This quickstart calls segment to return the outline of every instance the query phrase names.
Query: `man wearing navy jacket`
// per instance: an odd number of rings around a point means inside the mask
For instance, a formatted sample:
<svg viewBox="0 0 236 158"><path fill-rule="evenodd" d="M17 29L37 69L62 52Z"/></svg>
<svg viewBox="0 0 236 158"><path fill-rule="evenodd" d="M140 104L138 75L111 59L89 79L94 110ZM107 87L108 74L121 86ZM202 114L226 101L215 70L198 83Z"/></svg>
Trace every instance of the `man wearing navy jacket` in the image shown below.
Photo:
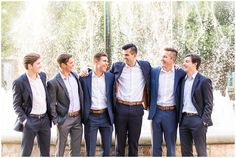
<svg viewBox="0 0 236 158"><path fill-rule="evenodd" d="M137 60L137 47L133 44L127 44L122 47L123 53L124 62L117 62L112 65L112 69L110 70L115 76L115 89L114 93L116 103L115 110L115 121L116 143L116 156L125 156L125 152L126 140L128 136L128 146L129 144L128 152L128 156L138 156L138 143L140 136L143 116L144 112L144 108L147 108L149 99L149 83L150 73L151 67L149 62L145 61Z"/></svg>
<svg viewBox="0 0 236 158"><path fill-rule="evenodd" d="M84 94L84 108L83 115L85 127L85 137L87 156L95 156L96 151L96 147L97 133L99 129L101 137L101 156L110 156L111 147L112 143L112 135L114 118L113 113L113 95L114 75L111 73L106 71L108 67L108 58L106 53L101 52L94 55L93 64L94 62L94 69L89 72L88 76L79 78L80 79Z"/></svg>
<svg viewBox="0 0 236 158"><path fill-rule="evenodd" d="M44 72L40 72L41 66L41 62L40 55L36 53L29 53L24 56L24 60L23 60L26 71L27 72L23 74L13 82L13 105L15 112L18 115L14 130L23 132L21 147L21 156L30 156L34 145L34 140L37 136L37 141L40 151L40 156L50 156L50 139L51 133L50 129L51 125L51 115L49 101L50 103L48 92L46 86L46 75Z"/></svg>
<svg viewBox="0 0 236 158"><path fill-rule="evenodd" d="M175 62L177 57L177 50L170 48L165 48L163 54L161 58L161 66L151 70L151 90L150 107L148 119L152 120L151 126L152 132L152 156L162 156L162 150L163 134L166 143L167 151L167 156L176 156L176 140L178 120L179 101L180 95L180 89L181 81L185 75L185 72L181 69L175 66Z"/></svg>
<svg viewBox="0 0 236 158"><path fill-rule="evenodd" d="M181 103L179 119L180 123L179 129L181 146L181 150L182 156L189 156L187 157L193 156L193 151L192 147L194 142L197 152L197 156L202 156L207 157L206 142L206 135L208 126L212 126L213 124L211 118L212 111L213 107L213 98L212 83L210 79L204 76L198 72L199 67L201 63L201 59L199 55L195 54L189 54L184 58L183 68L187 75L182 83L181 90Z"/></svg>

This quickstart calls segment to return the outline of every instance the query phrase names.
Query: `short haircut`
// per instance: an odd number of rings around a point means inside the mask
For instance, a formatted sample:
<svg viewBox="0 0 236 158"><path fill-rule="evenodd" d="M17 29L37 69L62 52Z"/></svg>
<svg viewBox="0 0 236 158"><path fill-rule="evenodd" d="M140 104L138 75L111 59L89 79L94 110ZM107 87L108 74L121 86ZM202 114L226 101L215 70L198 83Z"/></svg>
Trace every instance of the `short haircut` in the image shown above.
<svg viewBox="0 0 236 158"><path fill-rule="evenodd" d="M59 55L57 59L57 63L58 63L60 67L63 62L63 64L67 64L67 63L72 56L71 54L63 53Z"/></svg>
<svg viewBox="0 0 236 158"><path fill-rule="evenodd" d="M176 61L178 53L178 51L176 49L172 48L164 48L165 51L169 51L174 53L175 55L175 61Z"/></svg>
<svg viewBox="0 0 236 158"><path fill-rule="evenodd" d="M28 70L28 64L33 65L40 57L40 55L36 53L29 53L25 55L23 59L23 63L25 68Z"/></svg>
<svg viewBox="0 0 236 158"><path fill-rule="evenodd" d="M188 54L184 57L187 58L185 57L190 57L192 61L192 63L197 63L196 68L198 70L201 64L201 57L199 55L195 54Z"/></svg>
<svg viewBox="0 0 236 158"><path fill-rule="evenodd" d="M101 58L102 57L104 56L107 57L109 56L104 52L100 52L98 53L97 53L94 55L93 60L98 60L98 62Z"/></svg>
<svg viewBox="0 0 236 158"><path fill-rule="evenodd" d="M128 44L127 44L122 47L122 51L123 50L131 49L132 54L137 54L137 47L132 43Z"/></svg>

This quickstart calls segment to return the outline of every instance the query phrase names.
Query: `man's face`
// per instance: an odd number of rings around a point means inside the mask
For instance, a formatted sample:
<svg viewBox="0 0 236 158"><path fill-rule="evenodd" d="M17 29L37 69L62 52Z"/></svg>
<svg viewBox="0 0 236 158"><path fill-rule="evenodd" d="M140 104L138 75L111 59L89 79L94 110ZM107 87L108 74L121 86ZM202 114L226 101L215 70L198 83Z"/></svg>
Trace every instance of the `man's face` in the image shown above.
<svg viewBox="0 0 236 158"><path fill-rule="evenodd" d="M28 70L33 71L35 73L39 73L42 66L41 65L41 60L39 59L37 60L32 64L34 65L30 65L29 63L28 68Z"/></svg>
<svg viewBox="0 0 236 158"><path fill-rule="evenodd" d="M131 65L136 59L136 55L134 52L132 55L131 49L126 49L128 50L123 50L123 53L122 51L124 61L127 65Z"/></svg>
<svg viewBox="0 0 236 158"><path fill-rule="evenodd" d="M62 64L62 68L64 71L71 72L73 70L74 66L74 62L73 58L69 58L68 62L66 64Z"/></svg>
<svg viewBox="0 0 236 158"><path fill-rule="evenodd" d="M106 72L108 67L108 58L105 56L103 56L99 59L101 60L95 60L95 63L96 67L100 70L98 71L105 72Z"/></svg>
<svg viewBox="0 0 236 158"><path fill-rule="evenodd" d="M184 60L183 65L183 69L186 73L191 72L196 69L196 63L192 63L192 61L191 57L186 57Z"/></svg>
<svg viewBox="0 0 236 158"><path fill-rule="evenodd" d="M173 65L175 62L173 56L173 52L168 51L164 51L161 57L161 65L164 67L174 66Z"/></svg>

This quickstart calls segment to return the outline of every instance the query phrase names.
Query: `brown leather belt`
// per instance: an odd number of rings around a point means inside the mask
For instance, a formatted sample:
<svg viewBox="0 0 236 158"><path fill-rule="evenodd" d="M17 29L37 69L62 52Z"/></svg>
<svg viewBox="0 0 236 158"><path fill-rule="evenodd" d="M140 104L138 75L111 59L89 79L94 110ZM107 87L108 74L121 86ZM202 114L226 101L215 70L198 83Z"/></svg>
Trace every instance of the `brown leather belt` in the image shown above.
<svg viewBox="0 0 236 158"><path fill-rule="evenodd" d="M143 101L132 102L120 100L121 99L117 99L117 102L121 104L132 106L137 105L142 105L143 103Z"/></svg>
<svg viewBox="0 0 236 158"><path fill-rule="evenodd" d="M195 113L192 113L184 112L183 115L188 116L197 116L199 114Z"/></svg>
<svg viewBox="0 0 236 158"><path fill-rule="evenodd" d="M171 110L175 110L176 108L176 106L165 106L157 105L157 108L160 110L164 111Z"/></svg>
<svg viewBox="0 0 236 158"><path fill-rule="evenodd" d="M68 111L68 116L71 117L75 117L80 115L80 109L79 111L69 112Z"/></svg>
<svg viewBox="0 0 236 158"><path fill-rule="evenodd" d="M107 112L107 108L98 110L90 109L90 113L95 114L102 114L106 112Z"/></svg>

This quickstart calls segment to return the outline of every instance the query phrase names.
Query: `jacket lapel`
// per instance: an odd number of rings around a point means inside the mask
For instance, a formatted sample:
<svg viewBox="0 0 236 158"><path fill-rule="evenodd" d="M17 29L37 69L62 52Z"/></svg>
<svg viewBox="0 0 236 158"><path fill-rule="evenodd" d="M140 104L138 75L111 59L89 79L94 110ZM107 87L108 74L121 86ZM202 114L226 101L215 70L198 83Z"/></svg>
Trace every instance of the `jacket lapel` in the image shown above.
<svg viewBox="0 0 236 158"><path fill-rule="evenodd" d="M174 81L174 92L173 93L175 94L177 88L178 82L178 78L177 74L178 76L178 72L175 68Z"/></svg>
<svg viewBox="0 0 236 158"><path fill-rule="evenodd" d="M30 96L31 100L33 100L33 97L32 92L28 78L26 74L25 73L23 77L25 82L26 88Z"/></svg>
<svg viewBox="0 0 236 158"><path fill-rule="evenodd" d="M193 95L197 86L199 79L200 75L199 77L199 73L198 72L193 83L191 94L192 99L193 97Z"/></svg>
<svg viewBox="0 0 236 158"><path fill-rule="evenodd" d="M91 93L92 83L92 72L93 72L92 70L89 74L87 82L88 82L87 85L87 86L89 93L91 99L92 96L92 91Z"/></svg>
<svg viewBox="0 0 236 158"><path fill-rule="evenodd" d="M182 109L180 109L182 113L183 104L185 103L183 103L184 97L184 91L186 79L184 77L181 87L181 96L183 96L179 99L181 99L180 104L181 102L180 108Z"/></svg>
<svg viewBox="0 0 236 158"><path fill-rule="evenodd" d="M59 72L56 76L56 78L61 86L65 91L66 95L68 98L69 99L70 98L69 95L68 91L64 82Z"/></svg>
<svg viewBox="0 0 236 158"><path fill-rule="evenodd" d="M109 80L108 75L105 71L105 84L106 96L108 99L109 90L109 85L108 84Z"/></svg>
<svg viewBox="0 0 236 158"><path fill-rule="evenodd" d="M120 76L125 66L125 63L122 62L120 66L118 67L118 71L119 73L116 79L117 81Z"/></svg>
<svg viewBox="0 0 236 158"><path fill-rule="evenodd" d="M156 87L157 93L158 95L159 83L159 77L161 69L162 68L158 68L156 72Z"/></svg>
<svg viewBox="0 0 236 158"><path fill-rule="evenodd" d="M46 86L46 82L41 73L39 73L40 78L44 87L45 92L47 92Z"/></svg>

